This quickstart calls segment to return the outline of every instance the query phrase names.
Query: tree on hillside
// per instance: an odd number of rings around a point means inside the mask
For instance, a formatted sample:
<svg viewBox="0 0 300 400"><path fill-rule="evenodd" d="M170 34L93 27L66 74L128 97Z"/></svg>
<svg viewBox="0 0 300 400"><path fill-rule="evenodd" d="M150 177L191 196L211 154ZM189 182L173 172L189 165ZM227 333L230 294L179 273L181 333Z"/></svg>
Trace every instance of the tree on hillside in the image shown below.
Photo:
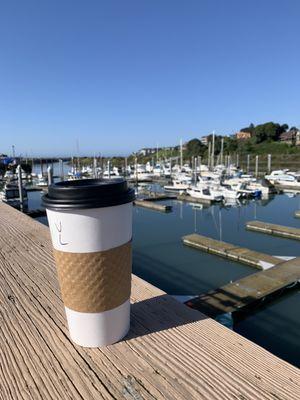
<svg viewBox="0 0 300 400"><path fill-rule="evenodd" d="M225 153L231 153L235 152L238 148L238 141L236 137L234 136L230 136L232 137L226 137L224 140L224 149Z"/></svg>
<svg viewBox="0 0 300 400"><path fill-rule="evenodd" d="M277 123L272 122L268 122L268 123L258 125L254 128L254 132L253 134L256 140L256 143L260 143L264 141L277 141L279 138L280 134L284 132L288 129L288 125L286 124L281 125Z"/></svg>
<svg viewBox="0 0 300 400"><path fill-rule="evenodd" d="M202 144L200 140L195 138L195 139L190 140L186 145L186 153L185 153L188 157L195 156L202 156L205 152L207 148L206 146Z"/></svg>

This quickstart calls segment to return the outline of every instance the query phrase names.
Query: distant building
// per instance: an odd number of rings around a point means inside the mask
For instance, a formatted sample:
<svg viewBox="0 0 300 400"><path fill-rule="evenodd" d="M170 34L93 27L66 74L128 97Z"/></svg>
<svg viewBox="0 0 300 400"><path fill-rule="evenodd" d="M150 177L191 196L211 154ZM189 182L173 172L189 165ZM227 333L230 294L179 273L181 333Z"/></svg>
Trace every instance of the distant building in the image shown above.
<svg viewBox="0 0 300 400"><path fill-rule="evenodd" d="M239 140L246 140L251 138L251 132L245 132L239 131L241 132L237 132L235 135L238 141Z"/></svg>
<svg viewBox="0 0 300 400"><path fill-rule="evenodd" d="M161 148L144 148L140 149L137 153L139 155L146 156L156 153L157 150L161 150Z"/></svg>
<svg viewBox="0 0 300 400"><path fill-rule="evenodd" d="M154 154L158 151L170 151L175 150L179 148L179 146L168 146L170 147L148 148L143 148L139 150L138 149L137 155L144 156L148 156ZM184 151L186 147L186 146L184 143L183 148Z"/></svg>
<svg viewBox="0 0 300 400"><path fill-rule="evenodd" d="M300 133L299 129L292 129L291 131L285 132L282 133L279 138L280 142L282 142L292 145L300 146Z"/></svg>
<svg viewBox="0 0 300 400"><path fill-rule="evenodd" d="M202 144L207 146L208 144L208 137L210 136L203 136L199 139Z"/></svg>

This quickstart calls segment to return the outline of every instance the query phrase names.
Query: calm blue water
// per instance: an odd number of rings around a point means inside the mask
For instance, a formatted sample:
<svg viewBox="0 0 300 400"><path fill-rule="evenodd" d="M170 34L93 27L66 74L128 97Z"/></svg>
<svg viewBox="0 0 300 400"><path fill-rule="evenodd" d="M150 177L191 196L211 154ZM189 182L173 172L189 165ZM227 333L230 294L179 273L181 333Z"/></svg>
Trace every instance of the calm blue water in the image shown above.
<svg viewBox="0 0 300 400"><path fill-rule="evenodd" d="M300 227L300 220L293 217L294 211L300 209L300 197L290 198L286 195L278 195L269 201L254 201L239 207L222 207L217 205L202 209L193 209L193 205L172 201L165 202L173 205L173 213L165 214L141 208L134 208L133 234L133 272L137 275L172 295L193 295L200 294L257 271L250 267L230 261L184 246L181 240L182 236L195 232L272 255L291 256L300 256L300 242L287 239L278 238L245 230L245 223L250 220L257 219L289 226ZM269 304L265 308L261 307L242 321L235 324L234 330L284 359L300 367L300 291L295 289ZM40 207L40 192L31 192L29 199L29 206L34 209ZM41 222L46 223L46 218L42 218Z"/></svg>

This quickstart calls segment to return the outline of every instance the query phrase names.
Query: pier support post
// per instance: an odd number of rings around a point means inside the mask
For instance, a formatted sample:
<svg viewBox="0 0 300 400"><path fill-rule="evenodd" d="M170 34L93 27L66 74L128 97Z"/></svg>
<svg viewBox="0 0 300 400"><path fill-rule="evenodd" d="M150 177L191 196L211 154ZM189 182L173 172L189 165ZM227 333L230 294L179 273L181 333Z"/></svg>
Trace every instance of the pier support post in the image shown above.
<svg viewBox="0 0 300 400"><path fill-rule="evenodd" d="M181 138L180 140L180 172L182 172L183 164L183 142Z"/></svg>
<svg viewBox="0 0 300 400"><path fill-rule="evenodd" d="M94 156L93 163L93 174L95 179L97 179L97 161L96 156Z"/></svg>
<svg viewBox="0 0 300 400"><path fill-rule="evenodd" d="M213 130L212 137L212 143L211 158L211 165L212 169L214 168L214 164L215 148L215 133Z"/></svg>
<svg viewBox="0 0 300 400"><path fill-rule="evenodd" d="M258 155L256 155L255 162L255 177L258 177Z"/></svg>
<svg viewBox="0 0 300 400"><path fill-rule="evenodd" d="M271 156L272 158L271 154L268 154L268 159L267 170L270 175L271 172Z"/></svg>
<svg viewBox="0 0 300 400"><path fill-rule="evenodd" d="M198 160L199 172L200 177L201 175L201 164L202 160L201 156L198 156Z"/></svg>
<svg viewBox="0 0 300 400"><path fill-rule="evenodd" d="M127 157L125 157L125 168L124 175L126 178L127 174ZM152 157L152 165L154 165L154 162Z"/></svg>
<svg viewBox="0 0 300 400"><path fill-rule="evenodd" d="M47 170L48 180L48 186L50 186L53 182L53 170L51 166L48 166Z"/></svg>
<svg viewBox="0 0 300 400"><path fill-rule="evenodd" d="M221 141L221 147L220 164L223 165L223 159L224 143L224 139L222 136Z"/></svg>
<svg viewBox="0 0 300 400"><path fill-rule="evenodd" d="M195 174L194 172L195 181L195 185L197 185L197 157L195 157L194 160L194 168Z"/></svg>
<svg viewBox="0 0 300 400"><path fill-rule="evenodd" d="M247 174L249 174L250 170L250 154L248 154L247 157Z"/></svg>
<svg viewBox="0 0 300 400"><path fill-rule="evenodd" d="M108 178L110 179L111 172L110 165L110 161L109 159L107 163L108 173Z"/></svg>
<svg viewBox="0 0 300 400"><path fill-rule="evenodd" d="M59 159L60 175L61 182L62 181L64 180L64 175L63 160L61 159Z"/></svg>
<svg viewBox="0 0 300 400"><path fill-rule="evenodd" d="M22 212L23 210L23 205L24 201L23 196L22 179L22 172L21 165L18 165L17 168L18 186L19 192L20 208Z"/></svg>

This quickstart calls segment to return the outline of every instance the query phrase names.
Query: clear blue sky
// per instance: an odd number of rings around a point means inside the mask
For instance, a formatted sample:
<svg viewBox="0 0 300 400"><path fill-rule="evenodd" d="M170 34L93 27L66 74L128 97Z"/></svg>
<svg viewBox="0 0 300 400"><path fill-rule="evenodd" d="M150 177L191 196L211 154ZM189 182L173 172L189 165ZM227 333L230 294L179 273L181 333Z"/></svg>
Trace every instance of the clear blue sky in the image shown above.
<svg viewBox="0 0 300 400"><path fill-rule="evenodd" d="M219 133L230 134L252 122L256 124L272 120L299 126L300 98L300 0L85 0L8 0L0 3L0 152L11 152L11 145L15 144L17 153L40 155L76 155L77 139L81 155L94 153L111 154L125 154L145 146L178 144L180 138L187 139L204 135L214 130Z"/></svg>

